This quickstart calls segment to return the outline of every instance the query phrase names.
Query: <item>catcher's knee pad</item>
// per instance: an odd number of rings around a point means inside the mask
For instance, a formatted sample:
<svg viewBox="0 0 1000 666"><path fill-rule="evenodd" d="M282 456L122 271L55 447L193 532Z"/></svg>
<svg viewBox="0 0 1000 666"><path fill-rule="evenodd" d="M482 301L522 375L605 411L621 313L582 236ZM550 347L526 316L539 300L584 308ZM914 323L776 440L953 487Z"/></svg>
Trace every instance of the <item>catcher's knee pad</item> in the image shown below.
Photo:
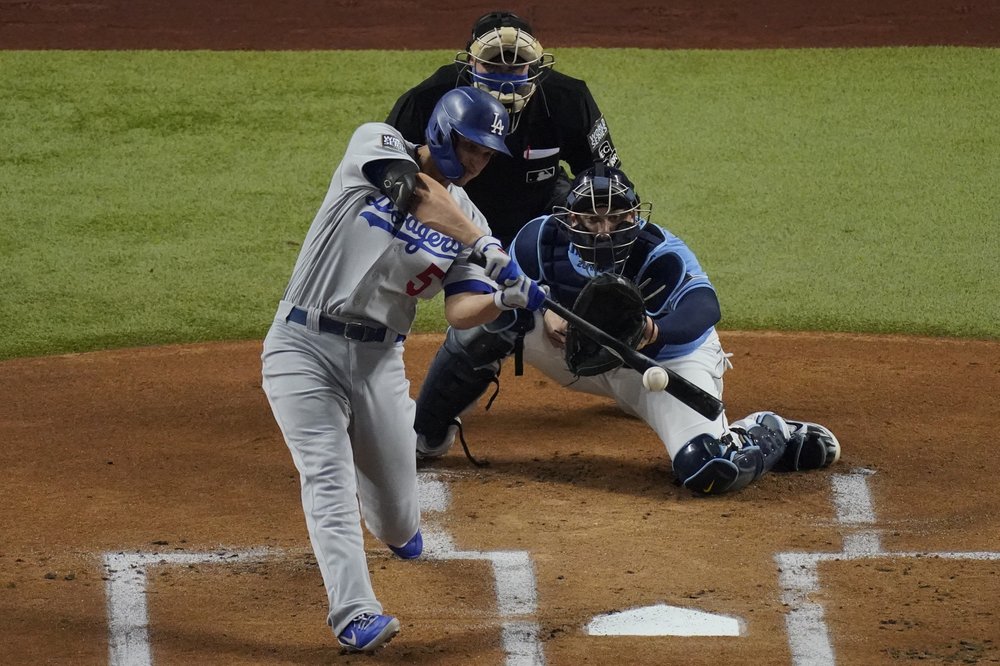
<svg viewBox="0 0 1000 666"><path fill-rule="evenodd" d="M732 424L728 433L720 439L703 434L689 441L678 453L673 462L673 466L678 479L684 486L705 494L717 494L739 490L779 464L786 452L786 444L790 436L790 430L784 420L769 412L758 412Z"/></svg>
<svg viewBox="0 0 1000 666"><path fill-rule="evenodd" d="M513 351L517 337L521 334L521 324L512 311L508 317L500 317L506 321L494 322L491 329L483 326L462 330L449 328L444 343L433 359L418 395L414 427L418 435L418 447L423 448L425 457L437 457L447 452L456 435L455 419L479 399L499 373L502 361Z"/></svg>
<svg viewBox="0 0 1000 666"><path fill-rule="evenodd" d="M726 435L722 440L707 434L702 434L692 439L680 449L672 461L674 472L679 482L685 487L702 494L718 494L739 490L760 476L764 471L764 457L759 447L735 441L731 435Z"/></svg>

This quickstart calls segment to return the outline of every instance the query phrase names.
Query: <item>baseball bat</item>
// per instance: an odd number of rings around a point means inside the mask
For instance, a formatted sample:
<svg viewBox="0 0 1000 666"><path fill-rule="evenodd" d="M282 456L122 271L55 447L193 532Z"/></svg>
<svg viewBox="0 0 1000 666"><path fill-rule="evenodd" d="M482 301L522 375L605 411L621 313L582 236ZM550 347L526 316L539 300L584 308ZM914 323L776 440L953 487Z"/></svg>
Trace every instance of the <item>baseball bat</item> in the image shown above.
<svg viewBox="0 0 1000 666"><path fill-rule="evenodd" d="M620 359L627 366L641 374L651 367L658 366L653 360L597 327L547 296L544 301L545 306L576 327L586 336L606 349ZM664 391L709 420L715 420L721 415L725 405L717 398L668 368L664 368L669 378Z"/></svg>

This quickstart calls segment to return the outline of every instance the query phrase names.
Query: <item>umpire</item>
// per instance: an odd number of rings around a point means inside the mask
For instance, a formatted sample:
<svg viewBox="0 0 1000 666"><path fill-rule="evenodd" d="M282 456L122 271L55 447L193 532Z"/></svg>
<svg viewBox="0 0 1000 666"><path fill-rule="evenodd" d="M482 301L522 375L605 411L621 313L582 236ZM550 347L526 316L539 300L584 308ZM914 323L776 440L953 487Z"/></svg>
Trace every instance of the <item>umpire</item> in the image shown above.
<svg viewBox="0 0 1000 666"><path fill-rule="evenodd" d="M620 163L605 120L585 82L553 70L554 56L544 52L529 23L511 12L497 11L481 16L475 23L466 50L458 53L453 64L445 65L399 98L385 122L396 127L407 140L421 144L434 105L447 90L471 84L493 94L507 109L511 117L511 131L506 141L511 156L497 154L479 177L464 188L486 218L493 233L507 247L524 223L562 203L571 181L560 162L566 162L575 175L600 160L615 168Z"/></svg>
<svg viewBox="0 0 1000 666"><path fill-rule="evenodd" d="M533 218L551 213L554 206L563 204L572 180L563 167L564 162L576 175L600 161L613 168L620 164L607 124L585 82L553 70L554 57L543 50L529 23L509 11L496 11L481 16L473 26L465 51L398 99L386 121L412 142L420 143L438 98L457 86L472 85L490 93L504 105L511 118L511 129L505 141L510 155L496 154L476 179L465 186L466 193L484 215L494 236L508 247L519 230ZM459 416L498 379L507 339L514 334L518 362L523 331L532 324L532 318L511 310L490 325L461 331L450 328L427 373L416 404L417 457L436 458L449 449L462 425Z"/></svg>

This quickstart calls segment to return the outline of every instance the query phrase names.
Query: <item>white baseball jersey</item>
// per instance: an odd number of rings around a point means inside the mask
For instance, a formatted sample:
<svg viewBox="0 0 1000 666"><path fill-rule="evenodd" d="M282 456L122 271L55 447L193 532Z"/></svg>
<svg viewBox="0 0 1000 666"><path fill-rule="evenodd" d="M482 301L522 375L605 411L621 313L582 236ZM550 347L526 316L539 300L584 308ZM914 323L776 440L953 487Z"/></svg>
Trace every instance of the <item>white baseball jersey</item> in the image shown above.
<svg viewBox="0 0 1000 666"><path fill-rule="evenodd" d="M351 139L343 161L334 173L327 195L308 232L283 299L303 308L318 308L324 313L343 319L372 321L404 334L409 331L416 313L416 298L429 299L445 288L447 294L470 290L469 280L493 287L480 266L466 262L471 251L453 239L427 227L411 215L407 216L398 232L393 234L395 205L368 181L362 170L365 164L378 160L415 159L416 146L404 140L396 129L384 123L367 123L357 129ZM460 187L448 184L448 190L463 212L486 234L490 233L486 220Z"/></svg>

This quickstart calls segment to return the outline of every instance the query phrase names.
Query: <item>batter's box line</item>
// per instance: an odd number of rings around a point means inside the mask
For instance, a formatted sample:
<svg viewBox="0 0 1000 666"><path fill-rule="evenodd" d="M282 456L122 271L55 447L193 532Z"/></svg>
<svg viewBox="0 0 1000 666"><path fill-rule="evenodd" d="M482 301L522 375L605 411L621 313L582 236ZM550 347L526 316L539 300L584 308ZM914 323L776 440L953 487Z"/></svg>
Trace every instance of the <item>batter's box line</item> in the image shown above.
<svg viewBox="0 0 1000 666"><path fill-rule="evenodd" d="M786 616L786 625L793 666L833 666L836 662L822 605L811 600L811 595L820 590L818 568L821 562L888 558L892 559L923 558L978 560L1000 560L1000 552L986 551L960 552L883 552L878 530L872 527L878 522L868 483L875 471L859 467L847 474L835 474L831 480L837 523L849 531L844 536L842 553L785 552L774 555L779 571L782 600L790 609Z"/></svg>
<svg viewBox="0 0 1000 666"><path fill-rule="evenodd" d="M810 595L820 590L818 571L818 565L822 562L885 559L910 559L914 558L958 560L1000 560L1000 552L990 551L972 551L968 552L899 552L779 553L774 556L779 569L779 578L782 591L782 602L791 608L785 617L793 666L834 666L836 662L822 605L811 600Z"/></svg>
<svg viewBox="0 0 1000 666"><path fill-rule="evenodd" d="M104 553L103 562L106 573L106 589L109 632L109 663L113 666L152 666L153 661L149 635L149 614L146 590L149 569L158 566L177 566L197 564L224 564L253 562L282 557L286 552L278 549L255 548L242 550L218 550L196 553L124 552ZM497 607L502 620L501 641L506 655L505 666L542 666L545 662L539 638L539 626L529 618L536 612L537 598L533 567L529 554L523 551L456 551L447 534L430 530L426 536L426 559L449 560L485 560L491 564L496 584Z"/></svg>

